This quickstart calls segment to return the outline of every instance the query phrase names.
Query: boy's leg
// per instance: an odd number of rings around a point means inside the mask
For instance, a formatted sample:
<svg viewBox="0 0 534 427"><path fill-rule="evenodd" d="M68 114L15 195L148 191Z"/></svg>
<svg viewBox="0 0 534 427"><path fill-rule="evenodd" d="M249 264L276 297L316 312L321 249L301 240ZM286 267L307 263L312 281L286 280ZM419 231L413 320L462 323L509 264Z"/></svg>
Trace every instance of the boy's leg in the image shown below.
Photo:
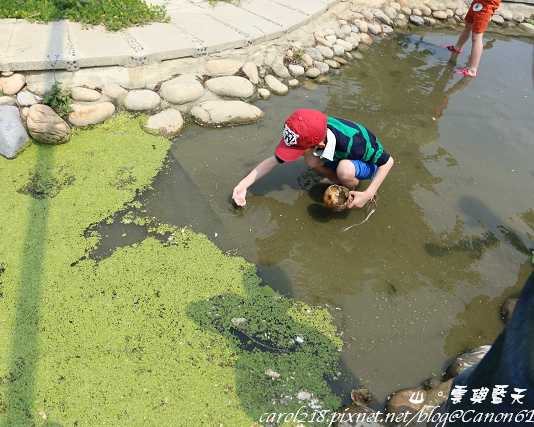
<svg viewBox="0 0 534 427"><path fill-rule="evenodd" d="M356 176L356 168L353 162L345 159L340 161L338 166L336 170L337 176L343 185L350 190L354 190L357 186L359 184L359 180Z"/></svg>
<svg viewBox="0 0 534 427"><path fill-rule="evenodd" d="M340 183L335 169L330 167L325 166L323 161L319 157L312 155L308 156L305 156L305 164L310 168L321 175L328 179L332 184L336 184Z"/></svg>
<svg viewBox="0 0 534 427"><path fill-rule="evenodd" d="M468 70L469 76L475 76L479 73L477 73L478 66L480 62L483 50L483 33L479 33L473 32L472 35L472 48Z"/></svg>
<svg viewBox="0 0 534 427"><path fill-rule="evenodd" d="M464 44L468 41L471 36L472 32L472 23L466 22L465 21L465 26L460 35L455 45L454 44L454 49L459 50L463 47Z"/></svg>

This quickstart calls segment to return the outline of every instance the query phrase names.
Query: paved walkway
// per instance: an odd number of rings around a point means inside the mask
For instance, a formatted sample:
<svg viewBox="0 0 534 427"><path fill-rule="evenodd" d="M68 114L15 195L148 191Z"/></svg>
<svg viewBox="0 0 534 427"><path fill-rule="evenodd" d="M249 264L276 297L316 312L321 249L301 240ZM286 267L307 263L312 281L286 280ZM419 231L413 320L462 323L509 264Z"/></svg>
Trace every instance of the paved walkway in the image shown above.
<svg viewBox="0 0 534 427"><path fill-rule="evenodd" d="M341 0L241 0L238 5L221 2L214 9L207 0L154 0L152 4L165 6L170 17L170 23L156 23L143 27L135 27L115 33L108 32L101 26L84 29L80 24L67 21L57 21L47 24L30 23L24 20L10 19L0 20L0 72L51 70L50 62L58 56L57 68L72 71L82 68L102 66L120 66L129 67L171 59L202 56L230 48L237 48L259 43L275 38L304 24L321 14Z"/></svg>

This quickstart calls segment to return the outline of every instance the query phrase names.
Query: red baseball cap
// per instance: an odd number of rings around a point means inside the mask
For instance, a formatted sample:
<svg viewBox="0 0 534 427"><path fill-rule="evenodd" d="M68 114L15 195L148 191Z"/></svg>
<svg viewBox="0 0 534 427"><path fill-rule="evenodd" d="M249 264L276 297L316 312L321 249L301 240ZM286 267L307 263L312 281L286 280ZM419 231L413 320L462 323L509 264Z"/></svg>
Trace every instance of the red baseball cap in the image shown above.
<svg viewBox="0 0 534 427"><path fill-rule="evenodd" d="M303 110L297 110L291 114L284 124L283 136L275 151L275 155L280 159L287 162L293 161L300 157L305 150L316 145L325 139L327 131L327 118L321 111L301 109Z"/></svg>

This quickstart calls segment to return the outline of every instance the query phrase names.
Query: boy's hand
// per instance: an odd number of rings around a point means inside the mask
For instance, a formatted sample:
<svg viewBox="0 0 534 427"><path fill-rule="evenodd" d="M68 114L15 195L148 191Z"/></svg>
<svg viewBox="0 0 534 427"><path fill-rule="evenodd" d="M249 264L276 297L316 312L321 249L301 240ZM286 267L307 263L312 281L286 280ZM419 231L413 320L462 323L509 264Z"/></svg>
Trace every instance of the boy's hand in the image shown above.
<svg viewBox="0 0 534 427"><path fill-rule="evenodd" d="M368 195L367 192L350 191L350 196L352 197L352 201L351 202L348 206L349 210L351 208L355 208L359 209L364 207L369 200L371 199L372 195Z"/></svg>
<svg viewBox="0 0 534 427"><path fill-rule="evenodd" d="M232 198L237 206L241 206L241 207L246 205L246 195L247 189L244 185L239 184L234 188Z"/></svg>

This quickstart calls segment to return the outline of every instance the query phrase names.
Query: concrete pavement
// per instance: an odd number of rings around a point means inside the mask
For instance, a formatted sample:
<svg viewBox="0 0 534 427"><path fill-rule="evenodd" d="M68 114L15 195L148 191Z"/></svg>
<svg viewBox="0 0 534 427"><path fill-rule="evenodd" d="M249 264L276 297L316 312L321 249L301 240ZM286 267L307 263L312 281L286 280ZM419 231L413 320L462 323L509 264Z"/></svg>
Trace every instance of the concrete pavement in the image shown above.
<svg viewBox="0 0 534 427"><path fill-rule="evenodd" d="M44 24L32 23L18 19L0 19L0 72L6 73L13 72L51 70L57 56L56 70L76 71L81 68L108 66L131 67L185 57L200 57L227 49L254 45L277 37L305 24L339 2L341 0L242 0L234 4L220 2L213 8L207 0L155 0L152 4L165 6L170 17L170 23L156 23L142 27L134 27L115 33L109 32L102 26L85 28L80 24L64 20Z"/></svg>

